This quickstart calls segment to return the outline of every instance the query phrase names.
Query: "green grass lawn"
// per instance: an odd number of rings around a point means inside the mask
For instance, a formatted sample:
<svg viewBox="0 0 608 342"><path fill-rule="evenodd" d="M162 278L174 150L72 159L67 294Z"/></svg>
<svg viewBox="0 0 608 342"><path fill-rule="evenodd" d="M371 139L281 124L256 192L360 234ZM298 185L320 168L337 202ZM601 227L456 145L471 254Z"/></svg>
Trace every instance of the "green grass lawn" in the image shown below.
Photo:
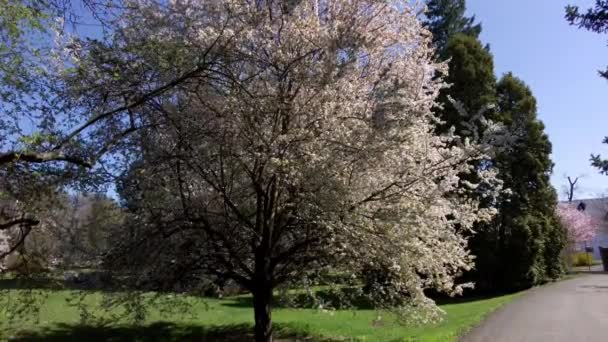
<svg viewBox="0 0 608 342"><path fill-rule="evenodd" d="M146 319L146 326L131 326L114 322L104 326L89 326L81 324L79 309L66 305L66 299L74 295L69 290L44 290L36 298L42 303L38 316L38 322L20 319L10 320L5 309L0 306L0 332L5 339L17 336L19 341L136 341L184 341L243 340L248 333L253 320L253 313L246 296L224 299L206 299L191 297L186 300L193 306L190 314L163 317L159 312L152 310ZM279 334L283 336L308 336L318 340L409 341L445 341L456 340L458 336L480 322L485 315L515 298L516 294L484 299L465 301L441 306L447 313L446 319L440 324L415 327L408 327L397 324L389 314L374 324L379 312L372 310L343 310L326 312L310 309L274 309L273 318ZM0 292L0 303L4 303L8 300L18 300L23 290L13 289ZM90 293L85 300L88 309L93 310L101 301L101 295L97 293Z"/></svg>

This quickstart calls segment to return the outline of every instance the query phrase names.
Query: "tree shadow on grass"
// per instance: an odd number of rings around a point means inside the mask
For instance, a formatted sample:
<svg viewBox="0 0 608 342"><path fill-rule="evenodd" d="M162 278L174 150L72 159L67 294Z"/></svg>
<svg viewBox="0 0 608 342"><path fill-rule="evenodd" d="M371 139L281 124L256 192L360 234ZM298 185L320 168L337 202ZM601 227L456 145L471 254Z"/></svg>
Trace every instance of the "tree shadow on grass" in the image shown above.
<svg viewBox="0 0 608 342"><path fill-rule="evenodd" d="M224 300L220 301L220 304L223 306L239 308L253 308L253 297L251 296L240 296L236 297L228 297ZM273 303L273 307L279 307L281 306L276 304L278 303Z"/></svg>
<svg viewBox="0 0 608 342"><path fill-rule="evenodd" d="M9 341L28 342L82 342L130 342L134 341L141 342L179 342L183 341L212 342L220 341L233 342L250 341L254 339L252 326L246 324L240 325L210 326L194 325L181 325L165 322L159 322L150 325L142 326L94 326L61 324L49 328L36 331L26 331L20 332L9 338ZM305 332L299 331L288 326L277 324L275 328L275 335L277 341L314 341L306 336Z"/></svg>
<svg viewBox="0 0 608 342"><path fill-rule="evenodd" d="M62 282L55 280L44 278L29 278L25 279L19 278L7 278L1 279L0 277L0 290L22 290L26 289L47 290L60 290L65 288Z"/></svg>
<svg viewBox="0 0 608 342"><path fill-rule="evenodd" d="M44 276L11 278L0 278L0 290L48 290L52 291L69 290L98 291L111 292L119 291L118 287L107 284L76 283L43 275Z"/></svg>
<svg viewBox="0 0 608 342"><path fill-rule="evenodd" d="M139 341L152 342L195 341L229 341L249 341L253 339L252 330L249 325L235 325L216 327L211 327L188 325L178 325L171 323L162 322L144 326L93 326L60 324L49 328L36 331L25 331L17 333L10 341L29 342L39 342L46 341L51 342L70 341L103 342L107 341L116 342Z"/></svg>

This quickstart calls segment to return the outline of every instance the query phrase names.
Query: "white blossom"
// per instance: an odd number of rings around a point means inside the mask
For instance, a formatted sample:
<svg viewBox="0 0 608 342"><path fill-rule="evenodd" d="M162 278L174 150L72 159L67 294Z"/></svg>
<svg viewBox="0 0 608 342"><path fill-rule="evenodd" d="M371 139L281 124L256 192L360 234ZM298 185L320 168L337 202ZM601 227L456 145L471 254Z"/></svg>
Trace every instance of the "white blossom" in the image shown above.
<svg viewBox="0 0 608 342"><path fill-rule="evenodd" d="M132 0L120 24L125 44L142 41L176 49L179 53L163 56L164 49L151 54L139 50L142 65L152 65L159 80L167 80L216 58L204 71L158 103L162 111L147 107L139 111L165 130L157 136L157 148L167 154L176 150L181 137L187 140L190 153L185 188L201 212L214 209L228 197L236 207L249 212L255 202L256 187L278 186L273 198L272 218L293 215L300 222L312 223L324 239L319 255L331 255L342 261L338 268L352 272L372 263L388 264L395 275L393 288L409 293L408 306L399 309L403 316L432 321L441 316L441 311L423 292L430 288L456 295L472 284L456 284L455 279L474 265L463 232L472 229L474 222L490 219L494 212L462 194L462 183L470 190L479 190L479 184L462 178L478 171L480 182L488 185L487 196L501 188L494 172L476 170L470 162L487 159L497 141L506 140L501 127L485 120L481 112L471 116L455 101L471 134L461 138L452 131L442 136L435 134L437 99L440 90L447 86L438 75L447 73L446 64L435 62L430 33L420 24L411 1L350 0L294 2L289 12L278 5L259 10L252 1L198 1L175 0L162 7L152 1ZM241 223L227 226L240 228L230 236L250 236L251 232ZM292 236L298 236L305 227L290 226ZM216 183L218 174L230 179ZM281 240L277 244L289 244L295 241ZM92 67L86 71L95 76Z"/></svg>

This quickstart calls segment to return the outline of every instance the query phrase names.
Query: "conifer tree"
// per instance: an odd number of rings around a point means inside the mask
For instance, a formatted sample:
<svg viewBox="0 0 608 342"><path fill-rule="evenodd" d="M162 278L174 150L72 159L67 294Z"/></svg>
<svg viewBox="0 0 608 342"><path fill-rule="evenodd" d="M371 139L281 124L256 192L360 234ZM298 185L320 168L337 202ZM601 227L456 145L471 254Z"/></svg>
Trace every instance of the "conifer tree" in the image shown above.
<svg viewBox="0 0 608 342"><path fill-rule="evenodd" d="M439 112L444 123L439 126L439 130L444 132L455 126L457 134L462 131L461 123L464 119L450 101L450 97L460 102L470 114L474 114L488 106L495 103L495 91L496 79L494 73L493 57L489 51L483 47L480 41L473 37L459 33L451 37L445 49L445 53L450 56L449 71L446 81L451 86L442 91L439 100L443 107Z"/></svg>
<svg viewBox="0 0 608 342"><path fill-rule="evenodd" d="M467 130L461 123L465 120L450 101L450 97L460 102L471 115L490 105L496 105L496 110L484 112L486 118L514 128L521 137L514 148L505 151L493 159L475 163L474 168L490 168L496 170L509 192L501 194L499 198L485 201L485 205L496 209L499 213L493 222L475 225L475 233L469 238L469 246L476 257L476 266L474 271L465 275L466 280L474 281L479 290L490 291L529 287L558 275L562 271L559 256L564 244L564 233L555 213L557 197L548 180L553 166L550 157L551 145L544 131L544 125L536 118L536 102L529 88L520 80L508 73L497 84L494 72L493 57L488 48L478 40L482 25L475 24L475 18L465 16L465 0L429 0L426 25L434 35L438 60L448 60L449 70L446 80L451 86L442 91L440 98L441 107L437 111L442 122L436 126L439 132L447 132L453 127L458 135ZM469 192L469 196L478 200L484 197L483 189L479 188Z"/></svg>
<svg viewBox="0 0 608 342"><path fill-rule="evenodd" d="M461 33L470 36L474 38L478 38L482 29L481 24L475 22L475 17L469 17L465 16L466 9L465 0L429 0L427 3L427 10L426 15L427 19L425 23L433 35L433 39L439 51L442 51L447 44L450 38L457 34Z"/></svg>
<svg viewBox="0 0 608 342"><path fill-rule="evenodd" d="M566 238L565 233L556 214L557 195L550 183L550 176L553 166L550 156L552 147L548 137L544 131L544 125L537 117L536 100L528 86L509 72L501 78L497 85L497 120L514 128L518 136L518 141L512 149L501 154L493 161L506 188L511 191L502 194L497 204L498 214L492 222L474 238L473 253L477 256L476 277L478 287L487 290L509 290L529 287L558 276L562 271L560 257Z"/></svg>

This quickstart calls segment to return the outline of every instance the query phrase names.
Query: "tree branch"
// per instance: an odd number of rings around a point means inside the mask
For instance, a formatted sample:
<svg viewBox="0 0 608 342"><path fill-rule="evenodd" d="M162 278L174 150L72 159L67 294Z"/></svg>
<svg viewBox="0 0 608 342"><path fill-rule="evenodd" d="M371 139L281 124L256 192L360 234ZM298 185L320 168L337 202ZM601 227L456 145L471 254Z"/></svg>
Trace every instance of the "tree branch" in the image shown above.
<svg viewBox="0 0 608 342"><path fill-rule="evenodd" d="M163 85L140 97L136 100L113 110L96 115L81 126L70 133L60 144L55 147L55 150L59 149L84 130L99 121L124 111L134 108L159 95L201 72L206 68L200 66L172 81Z"/></svg>
<svg viewBox="0 0 608 342"><path fill-rule="evenodd" d="M85 167L91 167L91 163L79 157L75 156L67 155L59 151L43 152L28 152L10 151L0 155L0 165L9 164L7 163L17 162L42 163L56 161L62 161Z"/></svg>
<svg viewBox="0 0 608 342"><path fill-rule="evenodd" d="M143 104L147 101L162 94L166 91L201 73L210 69L209 66L213 64L213 62L208 62L207 58L210 53L217 45L225 30L228 20L227 20L220 33L212 43L204 52L201 57L202 62L198 64L195 68L190 71L185 73L179 77L141 96L137 99L118 108L97 115L93 117L72 132L58 145L53 150L58 150L69 141L86 129L99 121L112 116L116 114L136 107Z"/></svg>
<svg viewBox="0 0 608 342"><path fill-rule="evenodd" d="M7 256L11 254L17 250L25 241L25 240L29 234L31 232L32 228L31 226L26 226L25 229L25 233L22 228L22 230L19 238L17 242L12 246L7 251L0 253L0 260L4 259Z"/></svg>
<svg viewBox="0 0 608 342"><path fill-rule="evenodd" d="M12 227L17 225L34 226L39 225L40 221L36 219L26 218L20 218L18 219L10 220L10 221L2 223L0 223L0 230L6 230L12 228Z"/></svg>

